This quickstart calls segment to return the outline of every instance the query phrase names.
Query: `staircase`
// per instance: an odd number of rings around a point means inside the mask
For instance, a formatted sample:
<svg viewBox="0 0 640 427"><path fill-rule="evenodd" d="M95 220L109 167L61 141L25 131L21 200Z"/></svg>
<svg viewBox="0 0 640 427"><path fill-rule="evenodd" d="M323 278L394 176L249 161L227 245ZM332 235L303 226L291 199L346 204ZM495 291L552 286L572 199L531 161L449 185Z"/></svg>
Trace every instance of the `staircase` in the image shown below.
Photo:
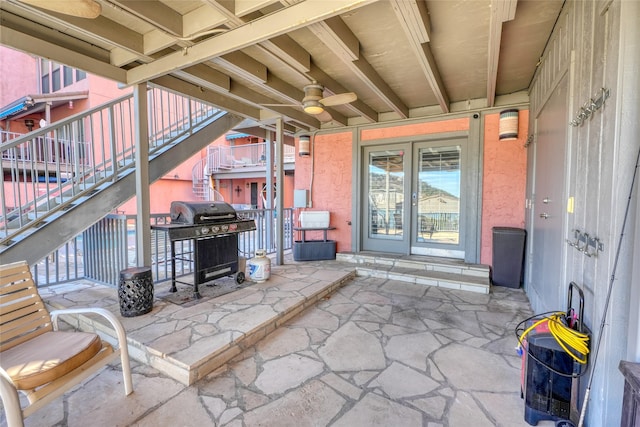
<svg viewBox="0 0 640 427"><path fill-rule="evenodd" d="M211 187L211 171L209 165L209 157L207 154L207 157L203 158L194 165L192 169L192 189L195 196L201 200L224 201L224 198L220 192ZM208 148L208 152L212 151L210 145Z"/></svg>
<svg viewBox="0 0 640 427"><path fill-rule="evenodd" d="M356 253L343 252L336 255L336 261L352 263L356 265L356 275L403 281L420 285L431 286L488 294L490 290L490 271L489 266L478 264L468 264L461 260L434 257L360 252Z"/></svg>
<svg viewBox="0 0 640 427"><path fill-rule="evenodd" d="M0 254L3 264L25 259L31 266L135 195L135 125L137 118L132 95L127 95L48 126L10 140L0 147L3 172L0 176L0 189L2 201L0 213ZM242 119L191 98L166 91L158 87L150 87L148 91L149 179L151 183L157 180L239 123Z"/></svg>

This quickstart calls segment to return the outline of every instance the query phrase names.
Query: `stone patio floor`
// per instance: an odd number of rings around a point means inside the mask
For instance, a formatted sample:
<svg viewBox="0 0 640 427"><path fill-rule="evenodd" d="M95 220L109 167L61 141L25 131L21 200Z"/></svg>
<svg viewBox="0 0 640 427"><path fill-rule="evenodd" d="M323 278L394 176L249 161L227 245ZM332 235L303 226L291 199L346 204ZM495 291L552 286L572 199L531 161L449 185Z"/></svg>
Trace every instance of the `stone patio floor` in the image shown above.
<svg viewBox="0 0 640 427"><path fill-rule="evenodd" d="M114 364L26 419L25 426L349 426L420 426L437 427L528 426L523 418L524 404L520 396L520 357L516 355L514 327L533 313L523 290L493 286L489 295L444 289L372 277L355 277L335 292L288 321L265 338L236 356L231 362L188 387L139 361L132 360L134 393L124 396L120 364ZM184 321L184 327L206 330L207 316L198 325ZM286 268L305 272L305 263L289 263ZM555 425L550 421L542 421L539 426ZM0 423L7 425L2 413ZM187 307L193 312L197 304Z"/></svg>

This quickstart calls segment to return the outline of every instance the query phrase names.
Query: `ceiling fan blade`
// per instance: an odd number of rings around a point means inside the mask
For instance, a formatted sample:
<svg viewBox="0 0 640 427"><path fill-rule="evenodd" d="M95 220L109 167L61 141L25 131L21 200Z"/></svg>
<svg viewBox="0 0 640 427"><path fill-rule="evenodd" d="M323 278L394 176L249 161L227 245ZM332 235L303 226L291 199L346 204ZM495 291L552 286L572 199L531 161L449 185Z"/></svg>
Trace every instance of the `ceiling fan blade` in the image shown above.
<svg viewBox="0 0 640 427"><path fill-rule="evenodd" d="M353 102L357 99L357 95L351 91L347 93L343 93L329 96L318 101L322 104L326 106L332 106L346 104Z"/></svg>
<svg viewBox="0 0 640 427"><path fill-rule="evenodd" d="M21 2L44 9L62 14L84 18L88 18L92 19L96 18L101 14L102 8L100 4L93 0L20 0Z"/></svg>

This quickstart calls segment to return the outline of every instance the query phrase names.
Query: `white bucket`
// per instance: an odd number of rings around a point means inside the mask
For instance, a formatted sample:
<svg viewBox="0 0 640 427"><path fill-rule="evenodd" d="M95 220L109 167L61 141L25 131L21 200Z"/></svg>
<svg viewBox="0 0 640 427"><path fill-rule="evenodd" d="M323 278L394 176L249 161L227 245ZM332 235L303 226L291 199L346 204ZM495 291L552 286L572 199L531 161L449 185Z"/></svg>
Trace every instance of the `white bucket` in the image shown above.
<svg viewBox="0 0 640 427"><path fill-rule="evenodd" d="M248 266L249 276L251 280L256 282L261 283L269 279L270 275L271 267L271 260L266 256L266 252L263 250L256 250L256 256L248 261Z"/></svg>

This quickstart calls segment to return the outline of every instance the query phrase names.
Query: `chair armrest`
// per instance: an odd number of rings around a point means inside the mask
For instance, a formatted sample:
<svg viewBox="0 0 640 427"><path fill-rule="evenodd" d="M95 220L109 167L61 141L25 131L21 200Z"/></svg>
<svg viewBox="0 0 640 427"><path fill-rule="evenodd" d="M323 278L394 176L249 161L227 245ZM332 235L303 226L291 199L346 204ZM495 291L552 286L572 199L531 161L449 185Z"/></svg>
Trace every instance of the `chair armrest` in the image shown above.
<svg viewBox="0 0 640 427"><path fill-rule="evenodd" d="M126 333L119 319L114 314L107 310L102 308L72 308L68 309L50 310L50 314L55 331L58 329L57 323L58 321L58 316L63 315L92 314L100 315L109 321L116 333L119 343L126 345Z"/></svg>

